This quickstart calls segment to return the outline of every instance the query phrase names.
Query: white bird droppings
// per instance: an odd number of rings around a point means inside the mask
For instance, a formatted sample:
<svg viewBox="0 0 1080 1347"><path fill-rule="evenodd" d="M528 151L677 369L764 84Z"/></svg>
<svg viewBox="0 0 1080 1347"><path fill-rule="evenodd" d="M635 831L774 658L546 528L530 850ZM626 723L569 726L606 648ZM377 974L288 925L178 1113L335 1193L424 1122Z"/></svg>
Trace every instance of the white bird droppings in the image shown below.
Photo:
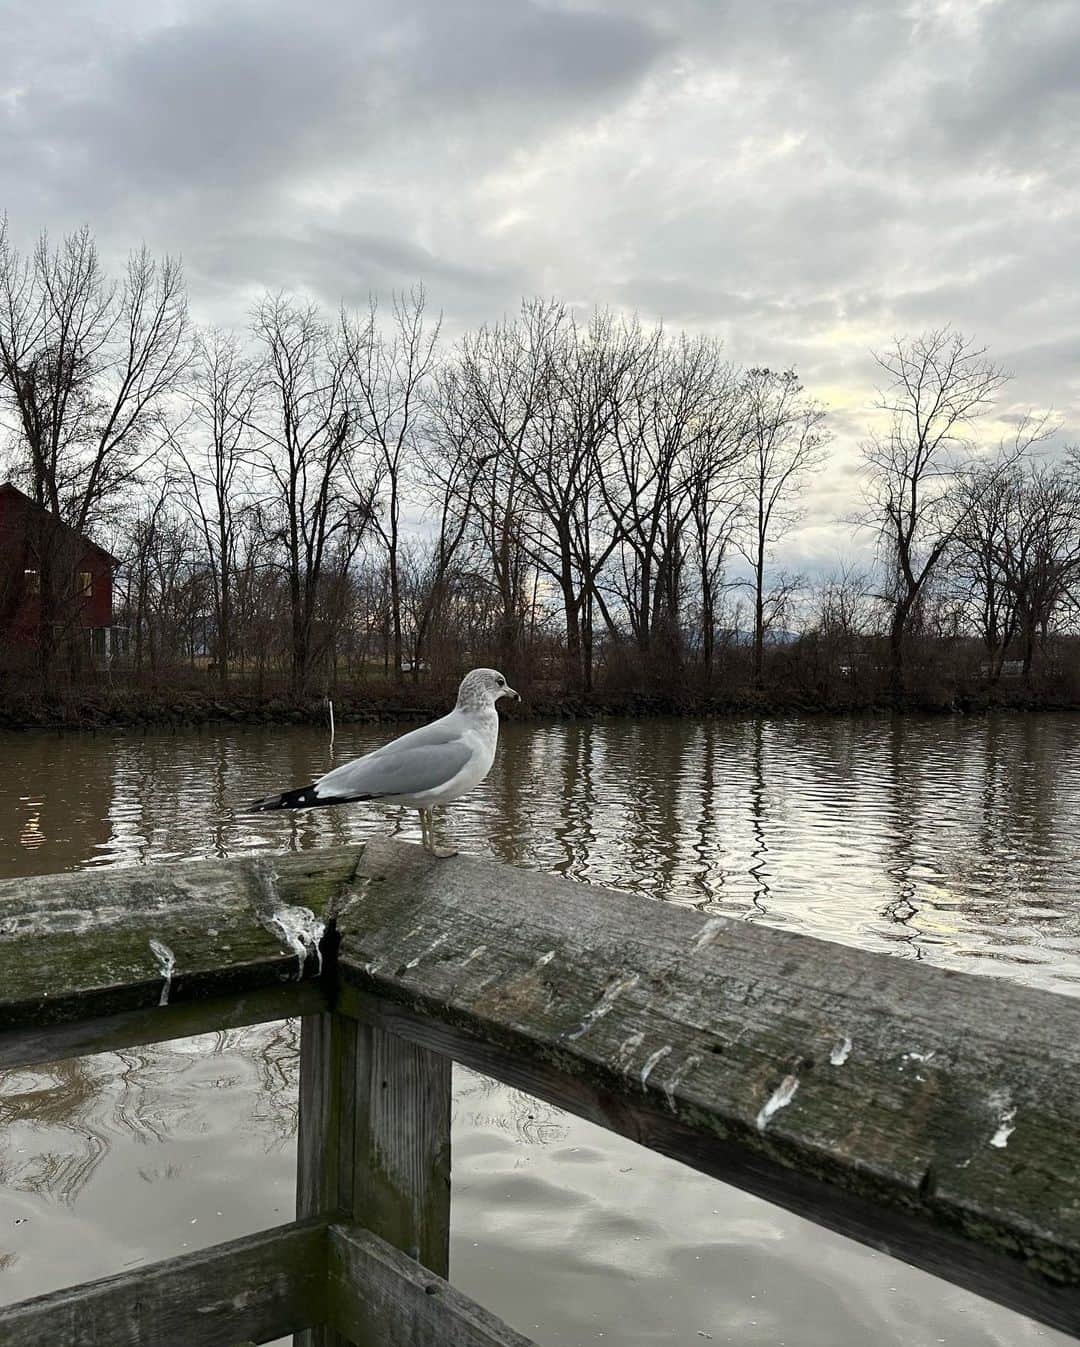
<svg viewBox="0 0 1080 1347"><path fill-rule="evenodd" d="M445 934L439 936L419 955L408 961L405 965L405 969L411 969L417 967L421 960L444 943L448 936Z"/></svg>
<svg viewBox="0 0 1080 1347"><path fill-rule="evenodd" d="M998 1126L989 1143L993 1147L1002 1149L1007 1146L1009 1138L1015 1130L1014 1120L1017 1111L1008 1088L993 1091L990 1097L990 1105L998 1114Z"/></svg>
<svg viewBox="0 0 1080 1347"><path fill-rule="evenodd" d="M675 1112L675 1093L678 1087L692 1070L701 1063L702 1058L696 1054L689 1054L684 1060L671 1074L663 1088L669 1108Z"/></svg>
<svg viewBox="0 0 1080 1347"><path fill-rule="evenodd" d="M617 979L608 985L595 1005L585 1016L578 1026L565 1035L570 1040L576 1040L591 1028L600 1018L609 1013L618 997L638 983L640 975L634 972Z"/></svg>
<svg viewBox="0 0 1080 1347"><path fill-rule="evenodd" d="M555 957L555 950L551 949L540 956L535 961L534 968L538 969L547 965Z"/></svg>
<svg viewBox="0 0 1080 1347"><path fill-rule="evenodd" d="M639 1032L634 1032L627 1037L618 1048L616 1055L616 1063L623 1072L628 1071L631 1059L643 1040L643 1034Z"/></svg>
<svg viewBox="0 0 1080 1347"><path fill-rule="evenodd" d="M833 1046L830 1055L830 1063L835 1066L843 1065L847 1060L849 1056L853 1045L852 1040L848 1037L844 1037Z"/></svg>
<svg viewBox="0 0 1080 1347"><path fill-rule="evenodd" d="M174 954L168 946L152 937L149 941L149 946L159 965L163 980L163 984L159 1000L159 1005L164 1006L168 1004L172 978L176 964L176 959Z"/></svg>
<svg viewBox="0 0 1080 1347"><path fill-rule="evenodd" d="M486 944L481 944L473 949L462 961L462 966L466 965L486 952L487 948Z"/></svg>
<svg viewBox="0 0 1080 1347"><path fill-rule="evenodd" d="M667 1045L658 1049L647 1058L643 1066L639 1077L642 1088L646 1088L649 1075L658 1063L672 1052L671 1046Z"/></svg>
<svg viewBox="0 0 1080 1347"><path fill-rule="evenodd" d="M317 973L322 973L322 958L320 942L325 932L325 924L308 908L300 906L283 906L272 913L266 921L267 927L281 936L297 958L298 962L297 981L303 976L304 967L309 953L314 953L317 958Z"/></svg>
<svg viewBox="0 0 1080 1347"><path fill-rule="evenodd" d="M798 1077L792 1074L785 1077L757 1115L756 1124L759 1131L764 1132L775 1113L790 1104L798 1090L799 1084Z"/></svg>
<svg viewBox="0 0 1080 1347"><path fill-rule="evenodd" d="M696 938L693 947L696 952L712 944L726 924L728 919L721 916L709 918Z"/></svg>

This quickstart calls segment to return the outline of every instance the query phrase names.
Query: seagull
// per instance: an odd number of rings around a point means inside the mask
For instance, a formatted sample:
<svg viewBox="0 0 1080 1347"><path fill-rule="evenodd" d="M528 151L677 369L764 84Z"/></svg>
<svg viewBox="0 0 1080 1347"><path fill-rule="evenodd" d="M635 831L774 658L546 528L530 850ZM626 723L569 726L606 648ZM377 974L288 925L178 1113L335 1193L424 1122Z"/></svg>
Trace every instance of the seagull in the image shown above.
<svg viewBox="0 0 1080 1347"><path fill-rule="evenodd" d="M437 843L432 810L456 800L484 780L493 763L500 724L495 704L502 697L522 700L500 672L485 667L470 671L461 682L454 710L436 721L412 731L359 758L335 768L310 785L254 800L248 808L255 811L308 808L371 800L417 808L420 815L423 844L428 853L441 858L457 854L457 847Z"/></svg>

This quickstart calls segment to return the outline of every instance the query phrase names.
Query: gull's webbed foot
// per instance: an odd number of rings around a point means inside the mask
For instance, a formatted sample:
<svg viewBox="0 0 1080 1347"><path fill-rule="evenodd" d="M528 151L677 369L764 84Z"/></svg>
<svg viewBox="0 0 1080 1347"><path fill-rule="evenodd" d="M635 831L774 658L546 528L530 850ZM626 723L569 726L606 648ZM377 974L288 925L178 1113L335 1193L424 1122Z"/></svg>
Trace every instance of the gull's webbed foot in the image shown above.
<svg viewBox="0 0 1080 1347"><path fill-rule="evenodd" d="M459 850L454 844L441 844L433 840L431 845L428 849L430 853L437 858L448 858L459 854Z"/></svg>

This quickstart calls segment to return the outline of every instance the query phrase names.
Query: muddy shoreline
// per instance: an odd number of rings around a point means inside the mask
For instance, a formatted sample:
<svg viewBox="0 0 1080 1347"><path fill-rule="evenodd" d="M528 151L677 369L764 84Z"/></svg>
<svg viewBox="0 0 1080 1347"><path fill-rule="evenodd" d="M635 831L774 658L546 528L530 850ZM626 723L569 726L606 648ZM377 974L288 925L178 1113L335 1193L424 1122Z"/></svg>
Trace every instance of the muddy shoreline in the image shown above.
<svg viewBox="0 0 1080 1347"><path fill-rule="evenodd" d="M899 712L978 715L998 711L1080 711L1077 699L1046 691L999 687L959 691L952 695L910 696L901 707L874 693L816 696L773 689L758 693L737 689L727 693L655 692L635 690L598 692L587 696L550 690L525 691L525 700L506 714L515 720L674 716L888 715ZM24 691L0 694L0 729L90 731L112 728L170 729L215 724L327 724L330 714L325 696L297 699L281 694L262 694L246 689L150 689L115 687L73 692L50 698ZM431 719L452 706L452 692L421 686L343 690L334 696L335 724L392 722Z"/></svg>

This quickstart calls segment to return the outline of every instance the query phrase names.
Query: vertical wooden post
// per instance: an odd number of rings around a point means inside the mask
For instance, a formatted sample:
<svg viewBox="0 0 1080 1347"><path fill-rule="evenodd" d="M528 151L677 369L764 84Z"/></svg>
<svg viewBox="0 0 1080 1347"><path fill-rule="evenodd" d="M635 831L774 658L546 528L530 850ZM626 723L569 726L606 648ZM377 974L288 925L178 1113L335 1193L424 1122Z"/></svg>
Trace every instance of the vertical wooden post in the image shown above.
<svg viewBox="0 0 1080 1347"><path fill-rule="evenodd" d="M444 1278L449 1271L451 1060L372 1027L336 1014L326 1013L302 1019L298 1151L297 1217L336 1213L358 1222ZM340 1347L342 1340L327 1328L296 1335L296 1347Z"/></svg>
<svg viewBox="0 0 1080 1347"><path fill-rule="evenodd" d="M355 1142L352 1163L352 1211L355 1219L444 1279L449 1271L452 1066L450 1059L371 1026L359 1025L357 1029Z"/></svg>
<svg viewBox="0 0 1080 1347"><path fill-rule="evenodd" d="M344 1168L342 1156L353 1152L352 1127L354 1112L343 1107L351 1083L343 1079L344 1068L355 1059L355 1025L330 1012L301 1017L296 1211L298 1219L344 1209L339 1184ZM294 1347L345 1347L344 1341L328 1325L294 1334Z"/></svg>
<svg viewBox="0 0 1080 1347"><path fill-rule="evenodd" d="M297 1218L302 1219L330 1212L348 1212L349 1196L340 1186L347 1169L345 1158L352 1154L355 1110L345 1105L354 1092L350 1071L355 1060L356 1023L329 1012L302 1017L301 1024L297 1158Z"/></svg>

